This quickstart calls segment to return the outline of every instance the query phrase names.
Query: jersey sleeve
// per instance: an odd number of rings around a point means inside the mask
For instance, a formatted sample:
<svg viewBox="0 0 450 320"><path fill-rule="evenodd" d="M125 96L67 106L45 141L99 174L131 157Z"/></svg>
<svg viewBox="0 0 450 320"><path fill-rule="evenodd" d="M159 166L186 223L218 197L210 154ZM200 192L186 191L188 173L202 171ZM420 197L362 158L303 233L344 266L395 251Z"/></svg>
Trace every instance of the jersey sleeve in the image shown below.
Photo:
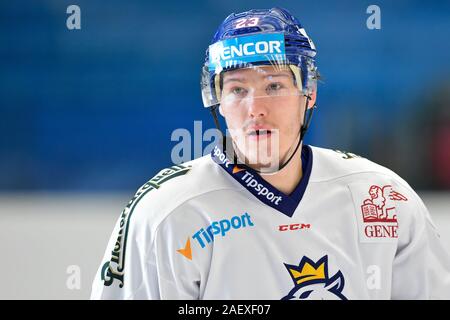
<svg viewBox="0 0 450 320"><path fill-rule="evenodd" d="M185 255L189 256L187 243L177 236L180 232L177 225L163 222L155 226L146 217L150 208L144 202L136 206L130 213L129 220L125 221L123 213L116 224L112 235L109 241L104 257L93 282L91 299L199 299L199 289L200 277L195 264L191 263L188 258L182 256L175 248L181 248L178 250L185 250Z"/></svg>
<svg viewBox="0 0 450 320"><path fill-rule="evenodd" d="M398 249L394 259L392 279L392 293L391 295L393 299L450 299L450 255L445 249L441 240L437 229L433 222L427 209L420 198L415 192L411 191L414 200L410 206L403 208L408 211L410 219L407 230L406 228L400 238Z"/></svg>
<svg viewBox="0 0 450 320"><path fill-rule="evenodd" d="M94 280L90 299L198 299L200 278L197 265L189 259L189 247L182 231L185 226L181 223L171 222L170 217L174 215L179 201L177 197L181 192L172 192L176 179L163 185L161 179L152 181L141 187L122 212L115 226L102 261ZM167 181L171 176L179 175L180 170L166 171L159 175Z"/></svg>

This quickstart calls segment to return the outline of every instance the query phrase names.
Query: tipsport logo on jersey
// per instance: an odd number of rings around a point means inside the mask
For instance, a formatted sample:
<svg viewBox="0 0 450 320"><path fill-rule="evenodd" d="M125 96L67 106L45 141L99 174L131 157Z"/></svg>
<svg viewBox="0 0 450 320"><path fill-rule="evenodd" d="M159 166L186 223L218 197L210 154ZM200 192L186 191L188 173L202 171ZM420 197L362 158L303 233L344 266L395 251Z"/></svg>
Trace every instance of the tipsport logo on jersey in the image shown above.
<svg viewBox="0 0 450 320"><path fill-rule="evenodd" d="M230 219L225 219L218 221L213 222L205 228L200 228L192 237L199 244L201 248L203 248L214 241L215 236L225 237L227 233L234 229L236 230L249 227L253 227L254 225L249 214L247 213L240 216L234 216Z"/></svg>
<svg viewBox="0 0 450 320"><path fill-rule="evenodd" d="M218 146L215 146L212 152L213 158L218 163L231 175L242 185L246 187L250 192L259 198L265 203L269 205L277 207L283 200L283 196L278 192L277 192L261 179L247 170L240 167L232 164L232 163Z"/></svg>
<svg viewBox="0 0 450 320"><path fill-rule="evenodd" d="M250 215L246 212L243 214L234 216L228 219L224 219L217 221L212 222L211 224L205 227L202 227L195 232L191 237L189 237L184 248L176 250L181 254L187 258L187 259L192 260L192 256L191 239L200 246L201 250L202 249L214 242L216 237L226 237L228 233L247 228L250 228L254 226L253 222Z"/></svg>

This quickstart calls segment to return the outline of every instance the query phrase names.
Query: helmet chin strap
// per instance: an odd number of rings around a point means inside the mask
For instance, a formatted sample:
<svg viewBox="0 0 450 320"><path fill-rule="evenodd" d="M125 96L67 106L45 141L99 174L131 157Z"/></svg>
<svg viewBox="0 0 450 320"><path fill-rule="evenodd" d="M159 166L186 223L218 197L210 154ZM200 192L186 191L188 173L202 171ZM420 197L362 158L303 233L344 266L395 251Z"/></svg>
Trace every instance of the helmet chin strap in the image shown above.
<svg viewBox="0 0 450 320"><path fill-rule="evenodd" d="M260 170L253 168L251 168L255 171L260 174L267 175L272 175L277 173L283 169L293 158L302 143L304 137L310 124L315 107L315 104L312 108L308 109L310 99L312 98L308 95L305 95L306 101L304 116L304 120L299 132L297 136L299 138L294 150L287 160L275 170ZM218 104L211 109L215 124L217 128L221 133L222 137L222 145L224 153L227 154L226 149L226 138L221 130L216 112ZM235 146L233 139L231 147L233 152L234 158L234 163L238 163L239 158L237 154L236 150L240 150ZM294 141L289 149L292 150L295 143ZM240 163L246 163L241 161L240 161Z"/></svg>

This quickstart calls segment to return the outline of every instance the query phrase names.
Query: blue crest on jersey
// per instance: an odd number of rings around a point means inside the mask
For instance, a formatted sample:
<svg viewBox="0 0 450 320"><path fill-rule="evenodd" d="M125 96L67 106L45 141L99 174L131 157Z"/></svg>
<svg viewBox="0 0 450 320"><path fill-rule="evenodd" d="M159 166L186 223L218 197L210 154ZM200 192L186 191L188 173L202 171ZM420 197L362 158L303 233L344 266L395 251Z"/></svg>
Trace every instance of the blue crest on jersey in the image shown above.
<svg viewBox="0 0 450 320"><path fill-rule="evenodd" d="M293 265L285 264L286 267L294 283L294 288L281 300L291 300L298 299L302 300L307 299L337 299L348 300L342 293L345 283L344 277L341 271L339 271L331 277L329 277L328 270L328 256L326 255L316 262L305 256L301 259L299 265Z"/></svg>

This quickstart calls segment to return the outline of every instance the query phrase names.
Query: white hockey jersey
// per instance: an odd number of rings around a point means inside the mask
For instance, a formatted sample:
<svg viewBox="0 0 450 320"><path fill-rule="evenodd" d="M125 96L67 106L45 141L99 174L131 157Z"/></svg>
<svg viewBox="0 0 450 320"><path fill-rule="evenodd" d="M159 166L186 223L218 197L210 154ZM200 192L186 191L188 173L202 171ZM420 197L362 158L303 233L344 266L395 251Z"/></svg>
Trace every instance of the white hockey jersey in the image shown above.
<svg viewBox="0 0 450 320"><path fill-rule="evenodd" d="M353 154L303 145L302 154L303 179L290 195L283 194L265 181L250 168L232 164L217 147L207 156L163 170L141 187L122 212L114 230L93 284L91 299L450 299L450 257L441 244L438 233L422 201L406 182L390 170Z"/></svg>

